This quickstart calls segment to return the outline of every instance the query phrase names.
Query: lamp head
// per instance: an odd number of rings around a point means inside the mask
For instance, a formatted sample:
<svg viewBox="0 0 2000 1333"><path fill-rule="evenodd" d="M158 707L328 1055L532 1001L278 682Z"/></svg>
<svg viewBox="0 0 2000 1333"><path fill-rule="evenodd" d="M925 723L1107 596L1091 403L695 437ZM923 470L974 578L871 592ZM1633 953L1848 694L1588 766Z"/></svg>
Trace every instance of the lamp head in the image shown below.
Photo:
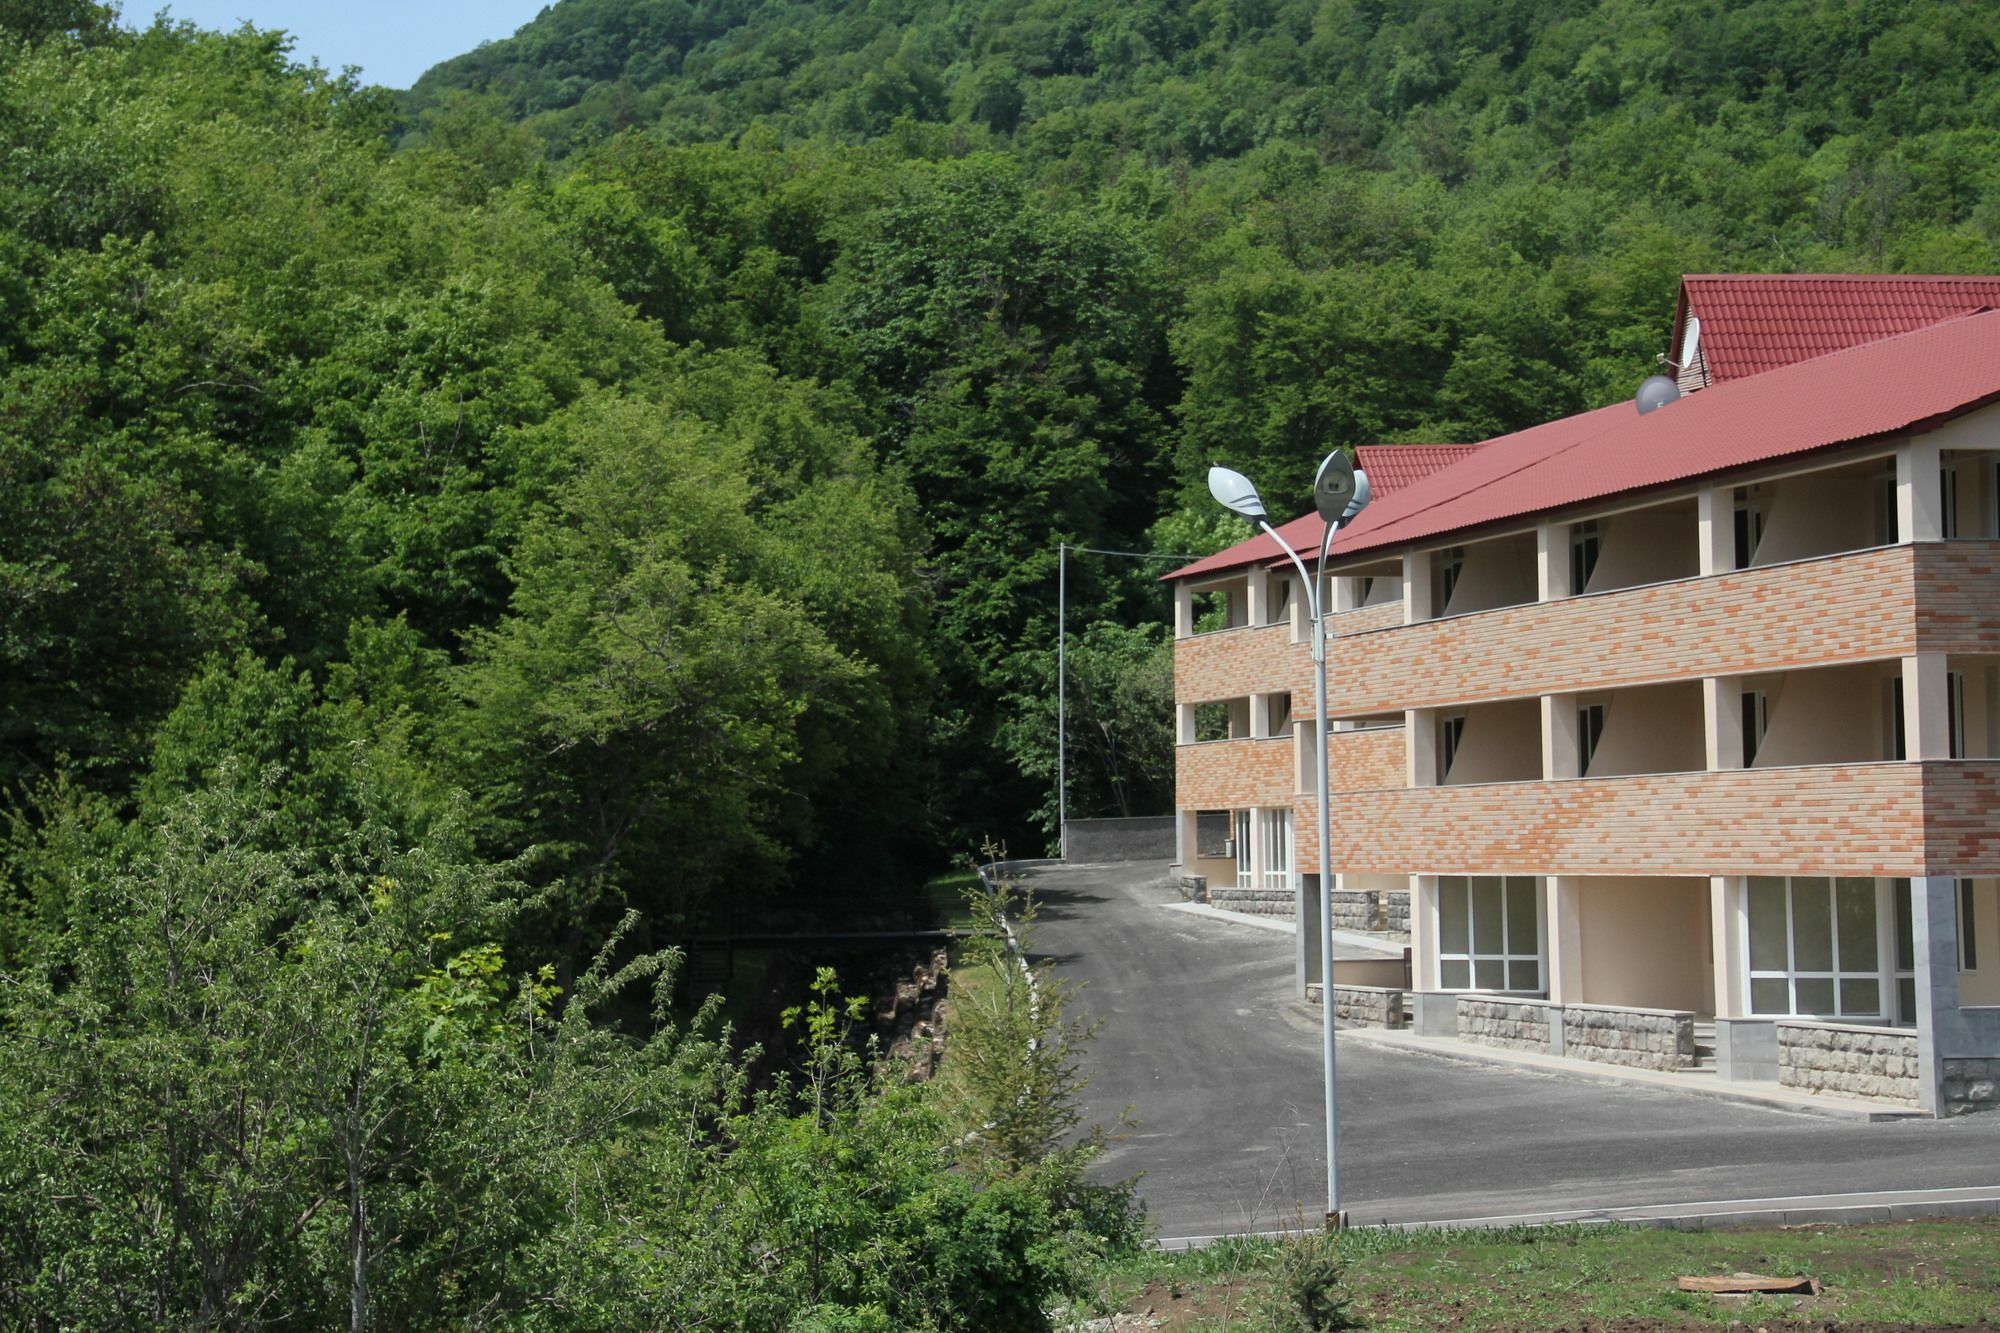
<svg viewBox="0 0 2000 1333"><path fill-rule="evenodd" d="M1212 466L1208 474L1208 484L1212 496L1227 509L1253 522L1259 522L1267 519L1267 511L1253 483L1241 473L1219 466Z"/></svg>
<svg viewBox="0 0 2000 1333"><path fill-rule="evenodd" d="M1344 524L1353 519L1372 499L1372 488L1365 470L1356 467L1354 471L1354 494L1340 514L1339 521Z"/></svg>
<svg viewBox="0 0 2000 1333"><path fill-rule="evenodd" d="M1331 523L1341 521L1345 510L1356 494L1356 470L1350 457L1345 451L1336 449L1323 460L1316 474L1313 485L1313 496L1316 510L1324 520Z"/></svg>

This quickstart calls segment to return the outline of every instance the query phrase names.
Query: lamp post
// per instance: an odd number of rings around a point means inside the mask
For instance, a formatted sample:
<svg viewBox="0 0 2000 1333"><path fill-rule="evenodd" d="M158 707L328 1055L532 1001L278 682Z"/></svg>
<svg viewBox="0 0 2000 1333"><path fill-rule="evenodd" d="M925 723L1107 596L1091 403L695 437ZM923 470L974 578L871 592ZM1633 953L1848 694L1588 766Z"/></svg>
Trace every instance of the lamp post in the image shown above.
<svg viewBox="0 0 2000 1333"><path fill-rule="evenodd" d="M1309 573L1299 553L1274 528L1254 484L1241 474L1222 467L1212 467L1207 478L1212 496L1226 508L1252 521L1275 540L1297 569L1303 583L1313 629L1311 648L1315 669L1316 699L1315 707L1317 816L1319 863L1319 945L1321 950L1323 1055L1327 1180L1326 1226L1331 1230L1340 1228L1336 1143L1334 972L1331 918L1330 820L1326 692L1325 609L1319 579ZM1371 490L1365 473L1355 468L1345 451L1335 450L1321 462L1313 486L1315 507L1325 521L1316 570L1323 574L1331 543L1341 524L1353 518L1369 502Z"/></svg>

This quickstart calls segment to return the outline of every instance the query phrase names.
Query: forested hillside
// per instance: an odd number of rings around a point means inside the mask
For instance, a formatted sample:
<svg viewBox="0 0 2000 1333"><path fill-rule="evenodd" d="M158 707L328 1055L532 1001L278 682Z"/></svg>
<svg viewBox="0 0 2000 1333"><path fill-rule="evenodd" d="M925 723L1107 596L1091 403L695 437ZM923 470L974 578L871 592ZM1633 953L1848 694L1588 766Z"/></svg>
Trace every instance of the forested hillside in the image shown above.
<svg viewBox="0 0 2000 1333"><path fill-rule="evenodd" d="M956 1101L873 1080L841 1045L837 996L807 1012L809 1077L756 1100L708 1027L676 1028L664 946L735 920L841 920L859 897L908 899L924 872L996 835L1033 854L1051 833L1056 546L1203 553L1244 535L1198 495L1208 462L1247 468L1277 508L1302 508L1316 459L1339 444L1473 439L1627 396L1661 350L1678 274L1714 270L2000 271L2000 9L1860 0L1421 0L853 3L569 0L397 94L293 63L281 34L122 29L84 0L0 0L0 1039L0 1305L29 1325L389 1325L1036 1328L1090 1246L1132 1234L1116 1198L1092 1195L1060 1143L1074 1048L1042 1043L1026 1090L1017 1054L1054 1008L1003 1010ZM1073 812L1158 811L1171 798L1170 671L1158 564L1084 554L1071 565ZM1003 1154L984 1135L1016 1114L1036 1119Z"/></svg>

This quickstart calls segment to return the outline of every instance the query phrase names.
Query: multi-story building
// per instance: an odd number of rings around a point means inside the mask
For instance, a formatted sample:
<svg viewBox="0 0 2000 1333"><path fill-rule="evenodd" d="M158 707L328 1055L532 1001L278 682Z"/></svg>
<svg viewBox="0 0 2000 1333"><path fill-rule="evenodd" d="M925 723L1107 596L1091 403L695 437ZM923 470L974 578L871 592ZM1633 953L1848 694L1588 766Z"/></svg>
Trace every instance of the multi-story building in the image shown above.
<svg viewBox="0 0 2000 1333"><path fill-rule="evenodd" d="M1645 415L1624 402L1468 447L1363 447L1377 498L1335 541L1325 580L1336 894L1408 923L1417 1008L1477 1016L1481 1035L1549 1048L1620 1047L1655 1022L1670 1030L1666 1066L1691 1064L1687 1028L1712 1020L1722 1073L1915 1103L1934 1113L1993 1104L2000 1067L2000 349L2000 278L1688 277L1669 342L1684 397ZM1290 562L1262 535L1176 572L1177 828L1181 866L1224 891L1295 900L1302 928L1317 899L1309 628ZM1300 550L1317 550L1319 520L1310 514L1287 528Z"/></svg>

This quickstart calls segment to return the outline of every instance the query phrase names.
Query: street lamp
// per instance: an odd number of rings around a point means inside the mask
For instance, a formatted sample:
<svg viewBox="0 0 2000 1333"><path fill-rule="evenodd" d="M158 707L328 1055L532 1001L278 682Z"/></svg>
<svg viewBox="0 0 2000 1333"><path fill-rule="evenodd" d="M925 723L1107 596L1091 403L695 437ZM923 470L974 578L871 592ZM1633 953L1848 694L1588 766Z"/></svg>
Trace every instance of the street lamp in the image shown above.
<svg viewBox="0 0 2000 1333"><path fill-rule="evenodd" d="M1254 484L1241 474L1220 466L1211 468L1207 480L1212 496L1225 507L1253 522L1274 539L1299 570L1313 627L1311 647L1315 670L1316 697L1315 712L1319 869L1319 928L1322 971L1322 1020L1327 1179L1326 1225L1333 1230L1342 1224L1338 1203L1336 1139L1334 972L1331 916L1330 823L1326 688L1325 613L1319 580L1309 573L1298 552L1274 529ZM1358 470L1345 452L1338 449L1322 460L1313 485L1315 507L1325 521L1317 568L1323 574L1331 544L1340 526L1358 514L1372 496L1365 471Z"/></svg>

